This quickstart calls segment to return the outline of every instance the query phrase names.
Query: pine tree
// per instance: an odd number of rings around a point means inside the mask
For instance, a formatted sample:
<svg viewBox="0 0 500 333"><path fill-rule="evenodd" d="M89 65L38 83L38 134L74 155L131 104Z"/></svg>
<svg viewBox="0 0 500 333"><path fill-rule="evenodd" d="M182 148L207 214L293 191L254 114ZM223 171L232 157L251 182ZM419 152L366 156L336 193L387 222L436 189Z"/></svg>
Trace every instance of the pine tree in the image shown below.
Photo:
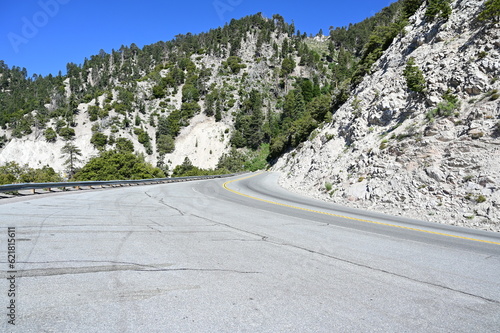
<svg viewBox="0 0 500 333"><path fill-rule="evenodd" d="M61 151L62 155L67 157L66 162L65 160L64 164L67 168L68 173L68 177L71 178L75 174L76 168L76 163L80 162L78 156L82 156L81 150L75 145L71 142L67 142L62 148Z"/></svg>
<svg viewBox="0 0 500 333"><path fill-rule="evenodd" d="M415 59L412 57L410 57L404 70L403 74L406 80L408 88L413 91L420 93L424 93L426 86L426 81L423 73L415 63Z"/></svg>
<svg viewBox="0 0 500 333"><path fill-rule="evenodd" d="M431 21L432 21L439 15L440 18L448 19L451 14L452 10L452 9L450 5L450 0L429 0L428 2L428 6L425 15L425 17Z"/></svg>
<svg viewBox="0 0 500 333"><path fill-rule="evenodd" d="M481 21L490 21L494 23L498 23L500 20L500 0L489 0L484 3L484 7L483 11L479 14L478 19Z"/></svg>
<svg viewBox="0 0 500 333"><path fill-rule="evenodd" d="M404 3L403 9L404 17L407 18L411 17L420 7L422 4L424 0L405 0Z"/></svg>
<svg viewBox="0 0 500 333"><path fill-rule="evenodd" d="M282 65L281 72L281 76L283 77L287 76L292 73L296 65L296 64L292 58L288 57L283 60Z"/></svg>

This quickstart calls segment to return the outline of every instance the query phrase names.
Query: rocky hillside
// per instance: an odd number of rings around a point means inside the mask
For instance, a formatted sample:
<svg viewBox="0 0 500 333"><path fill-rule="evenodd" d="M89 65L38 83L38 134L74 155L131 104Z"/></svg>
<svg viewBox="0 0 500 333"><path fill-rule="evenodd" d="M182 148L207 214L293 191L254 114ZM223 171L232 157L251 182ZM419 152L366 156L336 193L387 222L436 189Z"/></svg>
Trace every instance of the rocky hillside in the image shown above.
<svg viewBox="0 0 500 333"><path fill-rule="evenodd" d="M67 63L66 74L29 77L25 68L11 67L0 60L0 174L9 173L3 179L20 179L12 176L15 164L6 169L1 166L10 161L36 168L48 166L70 178L94 156L101 156L105 151L134 152L170 175L179 164L207 169L218 168L213 172L251 170L264 167L267 161L273 163L284 153L306 141L314 130L331 119L332 112L345 102L354 87L369 73L368 69L388 46L424 0L402 0L393 3L368 19L345 27L332 27L327 37L321 31L314 35L302 32L278 14L268 18L259 13L229 23L221 27L196 35L190 33L177 35L174 40L147 45L140 49L134 44L107 53L103 51L84 60L82 64ZM68 165L68 154L76 155L79 150L82 154L81 159Z"/></svg>
<svg viewBox="0 0 500 333"><path fill-rule="evenodd" d="M0 60L0 165L10 161L36 168L49 165L59 172L67 172L66 158L60 151L67 142L74 144L83 154L77 167L81 167L92 157L106 150L115 149L124 142L132 144L136 154L142 154L146 160L168 172L188 158L196 166L207 169L216 167L224 155L231 155L232 148L240 149L238 153L250 157L263 145L271 140L271 127L280 132L279 124L285 98L296 87L304 87L305 100L300 96L303 108L312 100L329 94L335 50L327 48L327 38L321 35L315 37L302 34L278 14L268 19L257 13L200 35L178 35L175 40L153 44L140 49L133 45L108 53L104 52L86 59L82 65L68 63L66 75L42 77L28 77L26 69L10 68ZM327 97L325 108L329 106L331 100Z"/></svg>
<svg viewBox="0 0 500 333"><path fill-rule="evenodd" d="M464 225L482 229L500 231L500 69L498 10L491 20L484 20L484 0L459 0L450 2L451 12L430 18L426 3L409 19L409 23L372 67L370 75L365 76L345 104L335 111L331 121L313 133L309 140L283 156L272 169L283 171L282 185L288 189L337 203L415 218L456 225ZM420 76L420 85L414 82Z"/></svg>

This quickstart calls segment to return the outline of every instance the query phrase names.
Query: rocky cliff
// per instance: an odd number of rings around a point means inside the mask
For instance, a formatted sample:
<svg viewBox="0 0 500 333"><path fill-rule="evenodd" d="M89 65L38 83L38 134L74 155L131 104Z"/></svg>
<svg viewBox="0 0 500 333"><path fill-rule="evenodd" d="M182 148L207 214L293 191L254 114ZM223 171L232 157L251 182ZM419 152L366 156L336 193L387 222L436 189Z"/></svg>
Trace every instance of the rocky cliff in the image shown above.
<svg viewBox="0 0 500 333"><path fill-rule="evenodd" d="M498 24L481 22L476 19L484 7L484 1L460 0L451 2L452 12L448 19L441 18L432 21L425 18L426 6L422 6L410 19L410 23L372 67L371 72L358 86L347 102L334 113L332 121L313 133L309 141L283 156L272 169L282 171L281 183L285 188L336 203L437 222L500 231L500 101L498 92L500 88L500 42ZM403 73L410 57L425 76L426 89L421 94L410 90Z"/></svg>

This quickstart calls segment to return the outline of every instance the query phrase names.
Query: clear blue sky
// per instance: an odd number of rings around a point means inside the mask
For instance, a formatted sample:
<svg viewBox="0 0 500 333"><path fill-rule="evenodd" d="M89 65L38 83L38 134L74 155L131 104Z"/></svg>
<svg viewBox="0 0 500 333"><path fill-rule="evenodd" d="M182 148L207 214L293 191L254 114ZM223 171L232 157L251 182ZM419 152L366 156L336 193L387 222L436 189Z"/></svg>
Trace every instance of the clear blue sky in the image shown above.
<svg viewBox="0 0 500 333"><path fill-rule="evenodd" d="M7 65L25 67L29 74L57 74L60 69L65 75L67 62L81 64L85 58L98 53L101 48L107 52L134 43L141 48L145 45L173 39L175 35L190 32L194 34L222 26L233 18L239 18L261 12L267 17L277 14L282 15L287 22L294 22L297 30L315 34L321 29L327 34L330 26L343 26L360 21L374 14L396 0L310 0L306 1L286 0L146 0L139 1L127 0L1 0L0 5L0 60L4 60Z"/></svg>

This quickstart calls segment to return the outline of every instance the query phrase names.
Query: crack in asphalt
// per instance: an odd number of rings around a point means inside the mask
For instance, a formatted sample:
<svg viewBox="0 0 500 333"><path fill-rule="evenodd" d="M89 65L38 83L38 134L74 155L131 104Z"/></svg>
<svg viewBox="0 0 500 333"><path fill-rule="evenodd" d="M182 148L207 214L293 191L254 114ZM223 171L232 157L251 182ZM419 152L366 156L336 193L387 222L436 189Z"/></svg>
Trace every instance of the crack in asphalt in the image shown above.
<svg viewBox="0 0 500 333"><path fill-rule="evenodd" d="M169 205L163 201L164 199L165 198L160 198L162 199L158 200L147 192L146 191L144 192L149 198L153 199L157 201L161 204L165 206L178 212L181 216L185 216L186 214L184 212L177 208L173 206Z"/></svg>
<svg viewBox="0 0 500 333"><path fill-rule="evenodd" d="M320 252L296 245L288 243L282 243L269 239L269 237L242 229L234 227L224 223L215 221L210 219L193 214L192 216L221 225L225 226L229 228L260 237L262 241L274 244L276 245L289 247L297 249L339 261L360 267L401 278L431 286L462 294L468 296L481 299L482 300L493 303L500 304L500 301L482 296L473 294L468 292L456 289L435 283L430 282L417 279L385 270L360 263L337 257L332 255Z"/></svg>
<svg viewBox="0 0 500 333"><path fill-rule="evenodd" d="M150 264L141 264L133 262L122 261L106 260L91 260L85 259L87 260L66 260L44 261L19 261L19 263L30 264L44 264L67 263L107 263L123 265L133 265L137 266L154 268L158 268L158 266L170 266L175 264L165 264L157 265L159 264L154 265Z"/></svg>
<svg viewBox="0 0 500 333"><path fill-rule="evenodd" d="M162 233L162 231L153 227L154 226L148 225L147 226L147 227L156 232Z"/></svg>
<svg viewBox="0 0 500 333"><path fill-rule="evenodd" d="M185 216L186 214L184 212L177 208L173 206L166 204L163 200L165 199L161 198L163 199L159 200L160 203L165 206L178 212L181 216Z"/></svg>
<svg viewBox="0 0 500 333"><path fill-rule="evenodd" d="M459 293L465 295L481 299L493 303L500 304L500 301L467 292L438 284L413 278L403 275L388 271L383 269L370 266L365 264L359 263L341 258L309 249L296 245L283 243L278 245L288 246L315 254L333 259L350 264L360 267L365 268L383 273L402 278L415 282L420 283L439 288Z"/></svg>
<svg viewBox="0 0 500 333"><path fill-rule="evenodd" d="M249 242L257 242L262 240L260 239L238 239L235 238L231 239L211 239L211 241L215 242L232 241Z"/></svg>
<svg viewBox="0 0 500 333"><path fill-rule="evenodd" d="M211 222L217 225L221 225L234 230L238 230L238 231L256 236L260 238L262 239L260 240L267 240L268 236L266 236L246 230L238 228L235 227L225 223L220 222L194 214L189 215L206 221Z"/></svg>
<svg viewBox="0 0 500 333"><path fill-rule="evenodd" d="M217 272L222 272L242 274L260 274L261 272L235 270L229 269L205 268L190 268L186 267L176 268L159 268L158 266L148 265L144 265L133 263L121 263L119 264L95 266L73 267L46 268L36 269L29 269L17 270L16 277L29 277L52 276L68 275L81 274L106 272L125 271L150 272L163 272L186 271ZM9 276L7 272L0 272L0 278L6 278ZM100 262L98 261L87 261L84 260L80 261L60 261L63 262ZM58 263L56 262L36 262L39 263Z"/></svg>

